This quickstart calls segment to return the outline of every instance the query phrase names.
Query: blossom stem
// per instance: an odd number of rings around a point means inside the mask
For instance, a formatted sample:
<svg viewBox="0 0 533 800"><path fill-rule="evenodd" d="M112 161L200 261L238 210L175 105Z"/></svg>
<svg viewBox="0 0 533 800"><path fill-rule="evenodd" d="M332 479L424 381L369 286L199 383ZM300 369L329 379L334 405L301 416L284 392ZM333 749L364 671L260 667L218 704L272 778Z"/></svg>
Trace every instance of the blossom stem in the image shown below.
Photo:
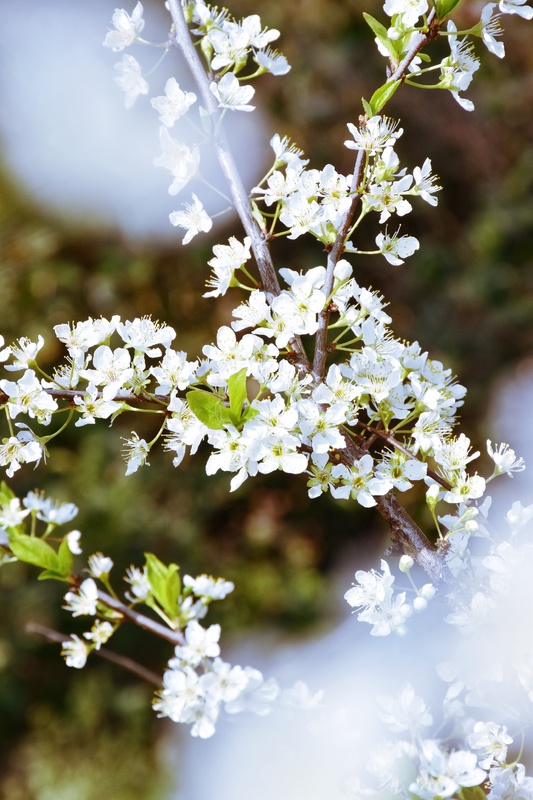
<svg viewBox="0 0 533 800"><path fill-rule="evenodd" d="M161 677L156 673L150 670L131 659L113 652L105 648L101 648L93 651L97 655L131 672L147 682L159 687L161 684ZM41 636L51 642L56 642L62 645L69 637L59 632L36 623L31 622L26 624L26 632L37 636Z"/></svg>

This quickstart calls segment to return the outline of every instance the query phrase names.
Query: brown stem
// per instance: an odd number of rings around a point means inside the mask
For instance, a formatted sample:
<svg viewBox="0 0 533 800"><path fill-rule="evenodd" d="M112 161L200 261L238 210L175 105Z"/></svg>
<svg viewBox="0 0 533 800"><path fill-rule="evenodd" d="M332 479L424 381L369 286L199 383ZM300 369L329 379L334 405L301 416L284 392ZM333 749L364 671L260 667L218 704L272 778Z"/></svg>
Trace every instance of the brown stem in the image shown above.
<svg viewBox="0 0 533 800"><path fill-rule="evenodd" d="M365 164L365 154L364 150L359 150L356 161L353 174L351 188L353 199L340 224L335 241L328 255L324 288L324 292L328 298L333 288L334 278L334 270L344 250L346 236L353 220L354 214L360 199L359 191L364 180ZM316 341L313 365L313 378L318 382L324 379L327 355L327 336L330 312L327 307L319 314L319 326L316 336ZM411 63L420 50L435 37L434 21L436 16L433 9L428 17L428 34L420 33L415 37L407 54L394 72L388 80L400 80L404 78Z"/></svg>
<svg viewBox="0 0 533 800"><path fill-rule="evenodd" d="M122 668L128 670L142 679L158 687L161 687L161 677L156 673L127 657L118 654L105 648L92 651L102 658L116 664ZM26 624L25 629L28 634L40 636L52 642L56 642L61 644L69 640L69 636L39 624L30 622Z"/></svg>
<svg viewBox="0 0 533 800"><path fill-rule="evenodd" d="M386 521L392 533L394 543L404 553L411 556L426 572L435 583L441 584L451 579L451 575L445 561L444 553L431 543L422 531L399 502L392 491L383 496L375 496L376 508ZM366 451L345 434L346 448L337 451L339 460L349 466L364 456Z"/></svg>
<svg viewBox="0 0 533 800"><path fill-rule="evenodd" d="M173 631L163 625L140 613L105 592L98 590L98 600L107 607L118 612L124 617L140 627L176 645L184 643L182 631Z"/></svg>

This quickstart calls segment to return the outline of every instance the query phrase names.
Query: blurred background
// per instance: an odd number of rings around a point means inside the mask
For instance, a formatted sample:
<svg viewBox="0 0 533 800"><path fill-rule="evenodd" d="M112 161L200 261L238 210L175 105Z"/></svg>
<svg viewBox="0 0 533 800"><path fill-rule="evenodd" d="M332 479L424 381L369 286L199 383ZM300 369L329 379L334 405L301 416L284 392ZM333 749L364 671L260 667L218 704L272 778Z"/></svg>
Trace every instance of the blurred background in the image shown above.
<svg viewBox="0 0 533 800"><path fill-rule="evenodd" d="M178 199L169 197L167 172L151 164L159 153L157 117L145 96L128 113L113 79L113 64L121 58L101 46L116 4L108 0L0 1L0 322L5 341L44 334L43 364L51 364L62 354L51 328L61 322L117 313L127 320L148 313L179 331L175 346L195 357L229 316L236 294L214 301L201 299L213 245L241 232L234 217L183 249L179 232L168 223L168 213L190 199L189 186ZM450 366L469 391L461 422L479 448L490 433L491 398L500 384L529 375L533 362L533 53L528 23L505 16L505 61L481 51L482 66L467 94L477 106L469 115L446 93L400 89L387 110L407 131L397 147L403 163L412 167L430 157L443 186L437 210L419 202L402 229L420 238L421 250L401 268L374 259L357 263L358 281L386 294L395 331ZM345 615L341 594L332 590L334 576L349 582L355 569L372 565L387 544L387 531L376 515L326 497L309 502L303 479L290 480L283 474L258 477L230 496L228 475L205 476L203 452L174 471L169 454L155 450L149 468L125 479L119 437L153 430L136 419L118 420L111 435L105 425L67 431L53 446L47 468L21 470L10 483L18 494L40 486L56 498L77 503L85 553L103 551L114 559L118 576L148 549L192 574L210 572L234 581L237 589L210 617L224 626L224 645L245 639L251 630L302 640ZM57 647L27 635L24 625L34 621L68 633L76 631L68 614L60 609L63 586L37 583L30 569L16 563L0 570L0 794L11 800L97 800L104 790L112 800L166 800L179 774L179 753L168 754L168 726L150 711L151 688L94 657L83 671L67 670ZM351 172L353 154L341 145L347 137L346 121L357 122L362 95L368 98L383 79L384 61L377 53L357 0L305 0L258 2L235 0L229 9L237 17L259 12L265 25L281 30L279 46L293 68L284 78L266 77L256 84L257 113L240 115L233 131L245 181L249 187L269 168L268 141L275 132L290 135L318 169L330 161L339 171ZM168 646L126 627L114 640L119 651L159 671L170 655ZM296 243L279 241L273 250L277 264L301 270L324 262L322 250L304 236ZM161 93L170 74L192 89L174 53L150 74L151 97ZM163 4L145 1L146 39L165 42ZM426 513L417 492L403 498L411 514L423 525ZM137 46L130 51L150 70L161 52ZM467 2L460 27L473 25L483 4ZM369 0L364 9L382 19L381 3ZM520 440L520 428L510 424L510 435Z"/></svg>

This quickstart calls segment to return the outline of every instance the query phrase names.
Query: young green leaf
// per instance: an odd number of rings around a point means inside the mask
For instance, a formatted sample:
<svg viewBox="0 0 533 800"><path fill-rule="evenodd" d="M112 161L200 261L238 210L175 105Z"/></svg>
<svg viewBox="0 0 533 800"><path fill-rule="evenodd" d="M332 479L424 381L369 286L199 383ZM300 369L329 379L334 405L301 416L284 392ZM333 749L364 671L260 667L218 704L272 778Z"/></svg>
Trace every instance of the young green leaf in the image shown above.
<svg viewBox="0 0 533 800"><path fill-rule="evenodd" d="M376 37L392 56L396 58L397 52L394 44L389 38L387 29L377 20L368 13L363 12L364 19L372 30Z"/></svg>
<svg viewBox="0 0 533 800"><path fill-rule="evenodd" d="M179 566L175 564L164 565L153 553L145 553L147 573L154 597L168 615L173 619L177 613L177 604L181 588L181 583L179 575Z"/></svg>
<svg viewBox="0 0 533 800"><path fill-rule="evenodd" d="M197 418L201 422L211 429L222 430L226 424L232 424L232 419L230 415L230 411L219 397L207 391L196 390L192 390L186 393L186 398L192 412Z"/></svg>
<svg viewBox="0 0 533 800"><path fill-rule="evenodd" d="M377 115L394 94L400 84L401 80L396 80L394 81L390 81L378 88L371 97L370 104L372 111L372 115Z"/></svg>
<svg viewBox="0 0 533 800"><path fill-rule="evenodd" d="M435 0L434 4L438 20L441 20L451 13L462 0Z"/></svg>
<svg viewBox="0 0 533 800"><path fill-rule="evenodd" d="M19 560L54 572L58 574L63 574L58 555L52 547L46 542L41 539L22 534L9 533L9 545L13 553Z"/></svg>
<svg viewBox="0 0 533 800"><path fill-rule="evenodd" d="M246 367L233 375L228 380L228 392L230 404L230 412L234 418L234 424L237 426L241 419L243 411L243 405L247 398L246 383L246 375L247 371Z"/></svg>
<svg viewBox="0 0 533 800"><path fill-rule="evenodd" d="M73 555L68 545L66 537L61 543L58 550L58 558L61 574L66 577L71 575L73 562Z"/></svg>
<svg viewBox="0 0 533 800"><path fill-rule="evenodd" d="M372 108L370 104L363 98L361 100L363 107L365 113L368 119L372 118L373 114Z"/></svg>

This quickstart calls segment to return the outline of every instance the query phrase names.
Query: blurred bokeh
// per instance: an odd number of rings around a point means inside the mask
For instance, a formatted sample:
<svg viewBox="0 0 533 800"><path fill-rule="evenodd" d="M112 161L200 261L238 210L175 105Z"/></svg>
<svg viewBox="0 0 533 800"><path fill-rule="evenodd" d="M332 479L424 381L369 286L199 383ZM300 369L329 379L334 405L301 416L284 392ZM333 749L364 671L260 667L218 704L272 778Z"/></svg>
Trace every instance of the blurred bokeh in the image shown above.
<svg viewBox="0 0 533 800"><path fill-rule="evenodd" d="M201 300L212 245L240 232L235 218L184 248L167 215L183 201L167 195L167 174L151 165L159 152L156 115L145 96L128 113L111 77L116 56L100 47L116 4L109 1L0 0L0 137L3 151L0 181L0 321L4 339L45 336L44 362L52 363L62 354L51 328L61 322L117 313L128 319L147 313L177 328L179 346L195 357L229 316L237 297ZM503 62L482 51L482 66L467 94L477 107L471 115L461 109L447 93L400 90L387 113L401 118L405 133L397 148L406 166L420 165L429 155L444 187L436 210L420 202L403 227L421 240L421 250L400 269L374 259L357 264L359 282L380 289L387 297L397 333L420 344L457 373L469 392L462 418L470 437L481 443L487 436L486 410L491 389L506 371L521 368L533 351L533 58L530 24L505 16L507 58ZM376 515L324 498L309 502L304 481L278 474L249 481L231 496L227 474L205 478L203 452L174 471L169 454L154 451L150 467L125 480L119 436L152 431L150 421L119 420L111 433L105 425L68 431L52 447L49 465L19 472L10 483L19 494L40 486L55 497L77 503L85 553L101 550L115 560L117 575L148 550L192 573L209 572L235 581L237 591L212 614L224 627L225 643L265 627L301 635L338 614L339 600L331 590L331 574L369 564L384 548L388 533ZM14 800L93 800L105 793L114 800L167 798L162 737L168 727L150 712L151 689L95 658L82 672L66 669L57 645L45 644L24 632L28 621L75 633L70 616L60 609L63 586L38 583L22 565L8 565L0 571L0 793ZM279 0L267 3L238 0L230 5L234 16L260 13L264 23L281 31L280 47L293 67L285 78L266 77L257 84L258 121L245 120L237 150L243 153L249 187L269 164L268 141L274 132L291 135L317 168L330 161L341 171L351 172L353 154L343 147L347 121L357 122L362 95L368 98L383 79L384 64L362 19L360 0ZM123 630L116 638L117 649L158 671L170 655L168 647L135 630ZM321 248L304 237L274 246L277 263L297 270L323 263ZM162 4L145 2L146 34L162 42ZM174 68L171 53L150 79L158 95ZM418 495L404 498L411 512L424 523L423 505ZM480 5L467 2L463 28L476 21ZM137 47L131 53L155 65L160 53ZM364 9L381 18L380 3L368 0Z"/></svg>

